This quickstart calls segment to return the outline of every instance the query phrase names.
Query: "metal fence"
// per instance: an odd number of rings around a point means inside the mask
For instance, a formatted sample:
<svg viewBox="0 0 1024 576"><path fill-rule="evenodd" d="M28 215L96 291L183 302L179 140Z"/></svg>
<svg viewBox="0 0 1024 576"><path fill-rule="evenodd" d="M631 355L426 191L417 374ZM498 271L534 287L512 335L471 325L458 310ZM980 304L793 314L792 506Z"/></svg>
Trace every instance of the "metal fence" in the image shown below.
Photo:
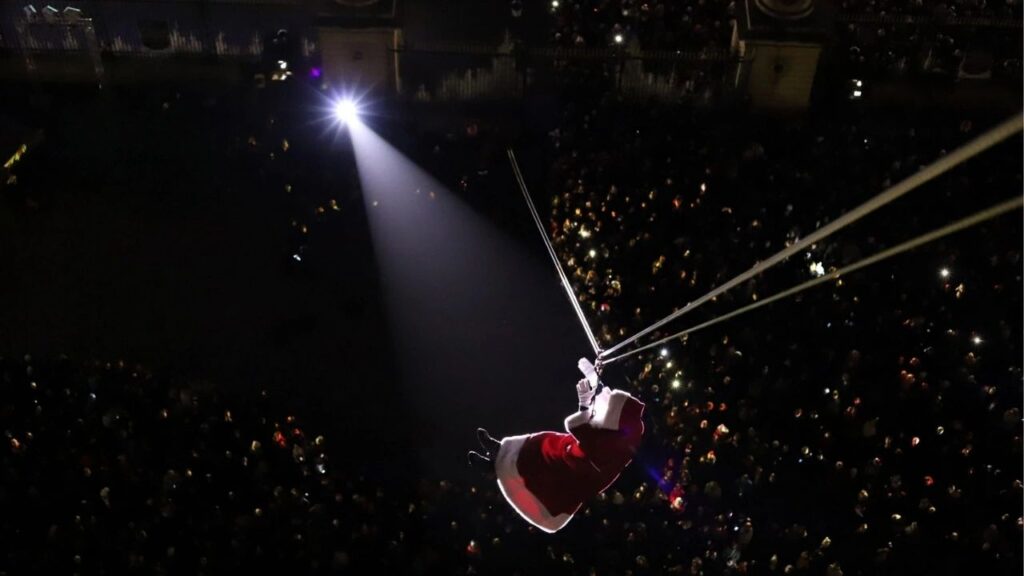
<svg viewBox="0 0 1024 576"><path fill-rule="evenodd" d="M837 14L837 20L842 23L914 24L918 25L929 24L937 26L954 28L961 27L973 27L997 29L1013 29L1020 30L1024 27L1024 23L1020 19L993 17L941 17L922 15L865 13L851 13L847 12Z"/></svg>
<svg viewBox="0 0 1024 576"><path fill-rule="evenodd" d="M0 2L0 49L33 53L71 53L82 49L81 39L69 32L74 26L73 18L90 20L98 47L103 53L149 57L196 55L228 56L256 59L264 53L263 38L282 28L288 29L295 38L301 37L305 53L316 49L310 40L316 37L314 17L308 10L295 9L303 4L303 0L254 0L178 1L134 0L130 1L101 1L60 3L62 10L68 8L81 11L79 16L66 17L63 11L57 13L38 11L33 15L26 7L31 3ZM37 3L37 10L46 10L45 5Z"/></svg>
<svg viewBox="0 0 1024 576"><path fill-rule="evenodd" d="M594 91L611 92L628 99L652 99L700 104L718 100L730 90L728 79L735 71L741 60L725 52L685 53L679 52L643 52L600 49L526 49L507 44L496 47L479 45L408 45L396 50L400 73L401 97L419 101L493 100L523 98L535 93L550 94L564 88L592 87Z"/></svg>

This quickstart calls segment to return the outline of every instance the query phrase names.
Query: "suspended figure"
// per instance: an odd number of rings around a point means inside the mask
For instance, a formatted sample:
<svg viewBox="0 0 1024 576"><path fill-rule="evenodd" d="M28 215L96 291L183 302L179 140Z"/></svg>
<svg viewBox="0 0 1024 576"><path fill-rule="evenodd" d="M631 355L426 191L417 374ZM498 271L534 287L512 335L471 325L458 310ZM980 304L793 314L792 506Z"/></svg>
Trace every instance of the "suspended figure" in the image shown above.
<svg viewBox="0 0 1024 576"><path fill-rule="evenodd" d="M596 371L589 361L581 359L578 364L585 377L576 385L580 409L564 420L566 433L546 432L495 439L484 429L478 429L476 434L484 452L471 451L468 456L470 464L476 468L494 472L500 489L506 500L524 519L545 532L553 533L565 526L584 503L606 490L632 460L640 444L644 429L642 418L644 404L626 392L610 389L600 382Z"/></svg>

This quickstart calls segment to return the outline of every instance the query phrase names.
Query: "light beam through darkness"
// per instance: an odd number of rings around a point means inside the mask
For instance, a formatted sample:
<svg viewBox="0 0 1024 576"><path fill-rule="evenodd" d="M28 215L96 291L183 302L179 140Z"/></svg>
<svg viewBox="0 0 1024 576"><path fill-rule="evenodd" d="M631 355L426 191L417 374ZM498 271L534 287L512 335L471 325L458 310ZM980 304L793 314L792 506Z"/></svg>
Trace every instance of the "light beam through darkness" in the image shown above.
<svg viewBox="0 0 1024 576"><path fill-rule="evenodd" d="M396 360L412 410L418 414L415 430L426 466L450 472L452 465L463 465L465 451L474 446L474 427L484 426L497 436L562 429L562 419L575 409L576 360L590 351L587 342L563 296L540 239L526 247L499 231L362 122L350 122L350 130L382 284L399 356ZM503 215L531 226L525 205L520 213ZM508 186L499 193L515 194L511 171L507 174Z"/></svg>

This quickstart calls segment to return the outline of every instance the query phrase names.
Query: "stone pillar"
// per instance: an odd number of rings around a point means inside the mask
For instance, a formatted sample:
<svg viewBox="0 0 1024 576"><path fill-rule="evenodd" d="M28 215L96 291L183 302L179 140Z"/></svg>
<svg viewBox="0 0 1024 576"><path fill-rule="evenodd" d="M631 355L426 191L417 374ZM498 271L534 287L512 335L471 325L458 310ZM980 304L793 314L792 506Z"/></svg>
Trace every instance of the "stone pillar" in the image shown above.
<svg viewBox="0 0 1024 576"><path fill-rule="evenodd" d="M821 0L742 0L734 32L732 50L740 59L734 79L737 88L745 92L754 108L784 111L802 110L808 106L821 54L833 21L830 5Z"/></svg>

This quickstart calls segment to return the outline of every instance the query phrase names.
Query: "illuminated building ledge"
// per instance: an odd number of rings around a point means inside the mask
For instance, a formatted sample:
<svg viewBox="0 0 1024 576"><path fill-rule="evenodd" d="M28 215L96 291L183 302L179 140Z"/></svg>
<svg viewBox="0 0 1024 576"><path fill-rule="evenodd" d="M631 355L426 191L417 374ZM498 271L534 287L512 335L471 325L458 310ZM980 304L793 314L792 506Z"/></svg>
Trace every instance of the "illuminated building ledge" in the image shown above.
<svg viewBox="0 0 1024 576"><path fill-rule="evenodd" d="M3 166L5 170L10 170L20 160L23 155L27 152L28 148L27 144L21 144L11 157L7 159Z"/></svg>

